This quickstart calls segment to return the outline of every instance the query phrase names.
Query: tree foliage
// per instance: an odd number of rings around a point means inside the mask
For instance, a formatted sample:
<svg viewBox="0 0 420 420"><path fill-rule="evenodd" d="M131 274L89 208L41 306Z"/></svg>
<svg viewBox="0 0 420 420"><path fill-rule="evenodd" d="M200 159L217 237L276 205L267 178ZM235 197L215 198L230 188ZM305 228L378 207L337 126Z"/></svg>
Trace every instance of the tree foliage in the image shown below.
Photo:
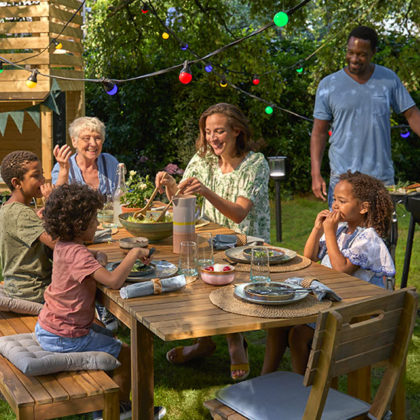
<svg viewBox="0 0 420 420"><path fill-rule="evenodd" d="M419 18L420 0L404 1L361 0L349 1L313 0L290 16L289 23L283 28L272 27L210 58L214 71L207 74L202 63L192 64L193 81L188 85L179 84L178 75L181 67L161 75L119 84L119 93L114 97L108 96L99 84L86 84L87 113L101 118L107 125L107 149L131 168L152 175L171 161L185 167L194 152L194 145L198 132L198 119L203 110L216 102L229 102L239 105L248 116L254 131L255 146L266 155L287 155L288 162L287 188L294 191L308 191L310 187L309 141L312 123L276 108L271 116L264 113L266 104L250 97L231 87L229 83L294 113L311 118L316 88L321 78L343 67L347 36L352 27L362 24L373 26L378 32L381 40L375 61L396 71L411 92L418 90L420 61L419 52ZM91 10L87 17L85 47L86 77L98 78L126 79L182 64L184 60L193 60L247 35L271 21L276 12L297 6L298 1L244 0L195 0L151 1L147 15L142 13L143 2L139 0L88 0ZM400 139L397 130L393 130L394 157L397 174L400 178L415 180L420 154L419 139L412 136L409 140ZM170 27L170 38L165 40L160 36L165 29L162 23ZM259 75L261 82L256 87L252 83L253 74ZM228 87L223 88L218 84L224 75L228 81ZM179 40L187 42L190 47L185 51L180 49ZM301 75L295 71L302 63L304 70ZM324 158L324 170L327 175L328 161ZM395 123L406 122L395 116Z"/></svg>

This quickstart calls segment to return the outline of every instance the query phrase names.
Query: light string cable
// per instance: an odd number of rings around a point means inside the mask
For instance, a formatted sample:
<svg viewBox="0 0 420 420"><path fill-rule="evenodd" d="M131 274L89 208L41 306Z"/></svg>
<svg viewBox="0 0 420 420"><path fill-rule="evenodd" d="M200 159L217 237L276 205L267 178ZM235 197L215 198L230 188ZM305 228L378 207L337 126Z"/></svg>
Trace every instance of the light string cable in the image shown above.
<svg viewBox="0 0 420 420"><path fill-rule="evenodd" d="M27 60L31 59L40 55L50 48L53 43L54 45L54 41L57 41L58 39L67 27L72 21L74 18L79 12L84 5L86 1L87 0L83 0L79 7L78 8L73 14L70 18L65 24L60 32L56 37L51 40L47 47L46 47L39 52L33 55L20 60L13 63L14 64L18 64Z"/></svg>

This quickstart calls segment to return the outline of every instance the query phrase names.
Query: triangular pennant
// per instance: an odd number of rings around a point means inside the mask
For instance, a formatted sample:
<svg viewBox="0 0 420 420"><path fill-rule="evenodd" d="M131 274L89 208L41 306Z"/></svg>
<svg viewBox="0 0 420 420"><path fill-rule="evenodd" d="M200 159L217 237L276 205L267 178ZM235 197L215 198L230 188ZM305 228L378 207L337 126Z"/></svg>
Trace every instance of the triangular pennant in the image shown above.
<svg viewBox="0 0 420 420"><path fill-rule="evenodd" d="M4 136L7 123L7 121L9 114L8 112L3 112L1 113L0 114L0 131L2 136Z"/></svg>
<svg viewBox="0 0 420 420"><path fill-rule="evenodd" d="M26 109L26 111L30 116L38 128L40 127L40 107L41 106L37 105L30 108Z"/></svg>
<svg viewBox="0 0 420 420"><path fill-rule="evenodd" d="M15 123L20 133L22 134L23 125L24 115L24 110L20 111L18 111L10 112L10 115Z"/></svg>

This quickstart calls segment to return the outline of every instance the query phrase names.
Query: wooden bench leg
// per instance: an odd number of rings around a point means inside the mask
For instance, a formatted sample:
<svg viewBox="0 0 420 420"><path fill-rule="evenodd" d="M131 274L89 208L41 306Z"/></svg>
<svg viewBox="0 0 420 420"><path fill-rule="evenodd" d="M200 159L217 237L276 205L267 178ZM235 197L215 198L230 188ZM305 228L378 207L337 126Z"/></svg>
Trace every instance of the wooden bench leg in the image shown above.
<svg viewBox="0 0 420 420"><path fill-rule="evenodd" d="M120 416L119 409L119 392L118 390L115 392L105 394L104 399L104 401L103 420L118 420Z"/></svg>

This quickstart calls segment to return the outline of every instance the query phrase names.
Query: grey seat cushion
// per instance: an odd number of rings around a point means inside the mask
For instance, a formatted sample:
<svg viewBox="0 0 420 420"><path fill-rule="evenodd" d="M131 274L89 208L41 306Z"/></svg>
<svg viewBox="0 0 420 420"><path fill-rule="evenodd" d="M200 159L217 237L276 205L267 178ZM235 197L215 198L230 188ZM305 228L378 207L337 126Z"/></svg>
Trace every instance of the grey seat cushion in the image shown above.
<svg viewBox="0 0 420 420"><path fill-rule="evenodd" d="M217 392L216 398L224 404L251 420L258 420L301 419L304 413L306 402L310 392L310 387L303 386L303 376L294 373L278 371L270 374L261 376L229 386ZM371 405L330 388L322 416L323 420L349 419L367 412Z"/></svg>
<svg viewBox="0 0 420 420"><path fill-rule="evenodd" d="M12 312L25 314L38 315L41 310L43 306L41 303L33 302L22 299L14 298L4 295L4 289L3 284L0 284L0 311L7 312Z"/></svg>
<svg viewBox="0 0 420 420"><path fill-rule="evenodd" d="M43 350L37 341L34 333L26 333L0 337L0 353L25 374L31 376L44 375L64 371L89 370L112 370L120 366L120 362L113 356L105 352L98 351L65 353L60 353L50 352Z"/></svg>

